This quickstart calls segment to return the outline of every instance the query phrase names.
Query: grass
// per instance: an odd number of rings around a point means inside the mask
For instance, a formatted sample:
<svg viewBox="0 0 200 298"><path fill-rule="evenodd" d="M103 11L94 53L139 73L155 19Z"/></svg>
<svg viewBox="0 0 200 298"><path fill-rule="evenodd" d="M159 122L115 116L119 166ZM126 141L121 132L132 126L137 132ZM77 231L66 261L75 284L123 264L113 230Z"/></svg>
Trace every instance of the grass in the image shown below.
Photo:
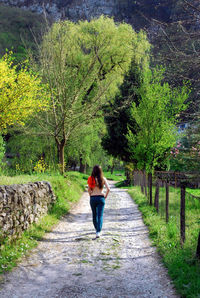
<svg viewBox="0 0 200 298"><path fill-rule="evenodd" d="M200 189L191 189L187 188L186 191L194 196L196 196L200 198Z"/></svg>
<svg viewBox="0 0 200 298"><path fill-rule="evenodd" d="M105 178L106 176L106 179L117 181L124 181L126 179L124 171L113 171L113 174L112 174L109 172L104 171L104 173L103 171Z"/></svg>
<svg viewBox="0 0 200 298"><path fill-rule="evenodd" d="M37 224L33 223L27 231L23 232L19 239L11 242L7 239L1 244L0 249L0 273L3 273L12 269L23 256L32 248L37 246L39 240L43 237L46 232L50 232L53 226L57 224L62 215L66 214L69 210L72 203L74 203L78 201L85 187L87 180L87 176L79 173L70 172L64 177L58 174L50 175L45 174L31 175L21 175L13 177L9 177L3 176L0 177L0 184L17 184L38 181L49 181L57 198L56 202L51 209L48 214L40 219Z"/></svg>
<svg viewBox="0 0 200 298"><path fill-rule="evenodd" d="M168 269L169 274L173 281L178 293L183 297L199 297L200 293L200 262L195 258L200 219L200 200L196 199L192 199L186 195L186 240L182 248L180 244L180 227L179 223L180 219L179 215L180 211L180 192L178 189L170 188L170 192L169 196L170 200L170 207L169 209L170 219L168 224L165 223L164 212L165 205L164 204L164 189L160 188L160 214L158 215L153 207L149 206L146 198L140 191L140 187L131 187L129 192L133 199L138 204L139 208L143 215L144 222L149 228L149 233L154 245L156 245L163 258L164 263Z"/></svg>

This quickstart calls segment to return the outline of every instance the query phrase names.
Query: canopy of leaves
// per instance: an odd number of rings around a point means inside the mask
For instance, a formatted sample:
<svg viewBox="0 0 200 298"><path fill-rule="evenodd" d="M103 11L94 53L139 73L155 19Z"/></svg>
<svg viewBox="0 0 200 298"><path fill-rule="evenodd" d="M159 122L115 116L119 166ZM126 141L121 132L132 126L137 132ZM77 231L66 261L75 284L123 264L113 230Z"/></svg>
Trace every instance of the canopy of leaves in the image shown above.
<svg viewBox="0 0 200 298"><path fill-rule="evenodd" d="M68 21L60 22L54 24L49 32L44 38L41 53L41 59L42 73L43 77L49 85L52 98L52 113L54 116L50 118L56 131L56 136L63 138L63 131L60 129L63 124L65 127L65 135L69 135L76 125L85 122L94 116L106 101L105 95L110 96L116 92L117 88L123 77L124 72L128 70L133 54L136 56L136 59L140 59L140 54L133 49L138 47L137 35L128 24L123 24L116 25L113 20L103 16L90 22L80 22L76 24ZM57 120L57 124L55 124L55 113Z"/></svg>
<svg viewBox="0 0 200 298"><path fill-rule="evenodd" d="M42 114L39 121L44 133L54 137L58 146L58 151L60 151L74 131L81 127L88 124L90 120L102 115L102 109L108 101L108 99L113 97L116 93L126 71L128 71L132 59L138 63L145 59L143 47L145 48L149 46L145 36L142 32L139 34L135 33L130 25L126 24L116 24L113 19L102 16L101 17L90 21L81 21L77 23L66 21L55 23L44 37L40 52L39 65L43 79L48 84L51 95L51 101L50 108L47 115ZM62 156L59 160L63 160Z"/></svg>
<svg viewBox="0 0 200 298"><path fill-rule="evenodd" d="M102 136L105 132L105 126L103 118L97 118L90 123L86 126L84 126L73 133L73 134L68 141L65 151L68 162L75 165L79 164L81 158L83 163L91 167L95 164L99 164L103 165L105 161L105 154L101 145L101 140Z"/></svg>
<svg viewBox="0 0 200 298"><path fill-rule="evenodd" d="M131 112L131 106L134 101L138 105L140 99L137 90L141 84L142 78L142 74L140 68L134 63L132 63L130 70L124 78L123 84L120 87L120 92L115 96L114 101L110 103L106 110L105 121L107 128L107 134L103 137L102 144L105 150L111 155L124 161L128 162L132 161L132 156L130 153L128 146L128 141L126 136L128 132L127 123L133 132L136 127L136 122L133 118Z"/></svg>
<svg viewBox="0 0 200 298"><path fill-rule="evenodd" d="M152 72L150 70L146 71L143 82L138 91L141 97L140 103L136 106L133 102L131 111L133 119L135 119L137 127L133 132L130 126L127 136L130 152L132 153L133 159L137 160L137 168L141 169L145 169L149 172L152 172L154 168L160 166L166 162L169 151L174 145L176 141L176 123L179 113L187 107L185 102L188 97L189 93L188 87L184 85L180 88L171 88L169 84L163 81L163 69L157 69Z"/></svg>
<svg viewBox="0 0 200 298"><path fill-rule="evenodd" d="M149 56L150 44L147 42L145 34L141 31L138 35L138 48L135 49L130 69L126 74L124 78L123 82L119 89L119 91L115 97L110 99L105 109L105 122L107 126L107 133L103 139L102 143L105 150L114 157L119 158L124 161L132 161L132 157L128 149L128 142L126 136L127 132L128 134L127 122L133 131L134 131L136 123L131 114L131 110L130 108L133 102L135 102L137 106L140 100L140 96L137 89L141 86L143 79L143 73L149 66ZM139 55L140 59L137 59Z"/></svg>
<svg viewBox="0 0 200 298"><path fill-rule="evenodd" d="M39 111L43 109L47 106L47 94L42 84L40 79L35 75L29 72L25 66L21 66L21 68L18 72L17 66L13 66L13 64L10 56L6 55L0 60L0 131L3 131L7 126L16 124L17 123L23 125L25 120L31 115L35 112Z"/></svg>

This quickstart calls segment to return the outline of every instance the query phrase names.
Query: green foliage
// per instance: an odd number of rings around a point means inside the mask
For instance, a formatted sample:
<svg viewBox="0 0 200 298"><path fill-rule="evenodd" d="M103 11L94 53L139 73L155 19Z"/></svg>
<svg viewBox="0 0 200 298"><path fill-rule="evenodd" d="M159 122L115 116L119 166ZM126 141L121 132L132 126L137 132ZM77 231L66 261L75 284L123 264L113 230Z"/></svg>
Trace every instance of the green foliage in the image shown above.
<svg viewBox="0 0 200 298"><path fill-rule="evenodd" d="M200 166L199 168L200 160L200 116L199 107L195 115L194 120L189 123L189 127L185 130L184 134L177 143L176 145L171 152L170 165L172 170L180 171L193 172L199 173L200 171Z"/></svg>
<svg viewBox="0 0 200 298"><path fill-rule="evenodd" d="M56 156L55 158L57 152L54 140L46 136L29 135L23 133L23 131L17 130L9 130L9 137L6 144L6 151L11 157L9 160L9 166L8 171L10 175L12 171L14 175L16 169L18 173L32 173L38 161L43 157L46 165L48 166L46 170L49 171L56 170L58 162ZM37 126L34 127L37 129Z"/></svg>
<svg viewBox="0 0 200 298"><path fill-rule="evenodd" d="M78 130L74 130L73 133L69 139L65 148L65 152L66 160L68 165L72 164L76 165L79 164L81 158L83 164L87 164L90 168L95 164L100 164L103 166L106 161L105 153L101 146L101 138L104 133L105 129L105 125L104 124L102 116L101 118L94 119L88 124L79 128Z"/></svg>
<svg viewBox="0 0 200 298"><path fill-rule="evenodd" d="M177 290L181 297L198 297L200 290L200 281L199 277L200 273L199 261L195 257L199 227L198 213L200 209L200 201L194 201L194 199L186 199L186 241L182 249L180 242L179 226L176 224L179 223L180 193L172 189L170 191L170 219L168 224L166 224L163 218L158 215L153 207L149 206L146 197L140 192L139 188L135 187L130 190L131 196L138 205L142 213L145 224L148 225L150 237L152 238L153 242L157 247L162 256L164 264L165 264ZM164 216L164 192L161 188L161 215Z"/></svg>
<svg viewBox="0 0 200 298"><path fill-rule="evenodd" d="M144 79L141 85L138 89L141 99L138 105L135 103L132 104L132 116L136 123L136 129L132 130L129 126L127 136L129 148L132 155L133 160L136 160L138 169L146 169L147 172L152 172L157 167L164 166L167 162L170 149L174 146L177 137L176 132L176 127L177 115L183 110L187 108L185 102L188 97L189 92L186 84L179 88L173 88L167 83L163 81L163 70L160 68L153 71L147 70L144 74Z"/></svg>
<svg viewBox="0 0 200 298"><path fill-rule="evenodd" d="M2 136L0 134L0 163L1 163L5 153L5 143Z"/></svg>
<svg viewBox="0 0 200 298"><path fill-rule="evenodd" d="M14 125L18 124L23 125L25 120L35 113L45 109L47 107L48 97L45 87L41 82L37 75L30 71L25 64L13 65L13 58L11 54L7 54L2 58L0 60L0 130L1 132L6 129L10 125Z"/></svg>
<svg viewBox="0 0 200 298"><path fill-rule="evenodd" d="M90 120L100 116L108 97L113 96L116 92L125 72L127 71L130 65L132 57L139 63L142 57L139 51L141 47L140 42L142 33L136 34L130 25L126 24L115 24L114 19L102 16L100 18L89 21L81 21L77 23L66 21L55 23L44 36L40 51L39 66L44 81L48 83L51 96L51 103L47 115L42 114L40 119L38 120L46 134L50 136L54 136L57 146L59 155L59 160L63 173L64 171L64 148L73 132L79 129L90 122ZM145 38L144 43L148 43Z"/></svg>
<svg viewBox="0 0 200 298"><path fill-rule="evenodd" d="M27 252L38 244L37 240L41 240L45 232L49 232L55 224L57 224L60 217L67 213L70 208L72 202L77 202L80 197L85 185L87 182L87 177L78 173L69 172L66 178L60 175L51 175L41 174L29 176L30 175L22 175L14 177L10 177L0 176L0 184L14 184L32 182L40 180L46 180L50 182L52 186L54 192L57 198L57 200L48 214L40 219L37 224L33 224L28 230L24 232L20 238L13 242L6 240L1 244L0 249L0 273L3 273L12 269L17 263Z"/></svg>
<svg viewBox="0 0 200 298"><path fill-rule="evenodd" d="M140 54L143 55L143 61L145 62L138 65L135 60L132 63L129 72L125 75L123 83L120 87L119 92L106 108L105 121L107 128L107 134L103 137L102 144L105 150L110 154L115 157L127 162L131 162L133 158L128 147L128 141L126 137L128 130L128 125L130 130L135 132L136 126L136 122L133 118L131 112L131 106L134 101L138 105L140 100L140 96L137 91L141 85L143 80L143 72L146 67L148 67L148 52L149 48L147 45L146 50L143 42L146 40L141 40L141 45L143 45L143 52Z"/></svg>
<svg viewBox="0 0 200 298"><path fill-rule="evenodd" d="M0 134L0 174L2 172L3 168L3 160L5 153L5 143L3 138Z"/></svg>

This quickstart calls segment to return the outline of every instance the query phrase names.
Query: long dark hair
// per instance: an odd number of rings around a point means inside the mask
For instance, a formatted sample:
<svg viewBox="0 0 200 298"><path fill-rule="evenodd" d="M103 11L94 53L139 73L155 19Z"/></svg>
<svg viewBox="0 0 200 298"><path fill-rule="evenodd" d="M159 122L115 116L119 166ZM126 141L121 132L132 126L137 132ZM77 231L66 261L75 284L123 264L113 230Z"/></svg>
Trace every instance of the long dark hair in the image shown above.
<svg viewBox="0 0 200 298"><path fill-rule="evenodd" d="M98 186L101 190L103 187L103 182L104 182L103 178L103 174L102 169L99 165L95 165L92 172L91 176L95 178L97 178L98 184Z"/></svg>

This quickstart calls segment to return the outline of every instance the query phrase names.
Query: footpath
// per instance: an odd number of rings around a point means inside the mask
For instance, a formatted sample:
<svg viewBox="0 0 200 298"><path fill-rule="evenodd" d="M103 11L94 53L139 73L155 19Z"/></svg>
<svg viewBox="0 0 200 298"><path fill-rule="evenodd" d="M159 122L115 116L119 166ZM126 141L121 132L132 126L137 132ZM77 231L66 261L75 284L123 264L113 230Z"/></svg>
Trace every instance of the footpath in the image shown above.
<svg viewBox="0 0 200 298"><path fill-rule="evenodd" d="M79 203L71 212L62 219L52 232L46 234L36 249L32 250L29 256L25 257L19 265L10 273L6 274L3 281L0 285L0 298L61 297L80 298L107 297L111 298L134 297L178 297L175 292L166 270L163 265L159 256L148 237L148 229L144 224L140 213L136 205L125 190L121 190L112 186L111 191L106 201L102 234L101 238L95 240L95 232L93 226L88 194L84 193Z"/></svg>

